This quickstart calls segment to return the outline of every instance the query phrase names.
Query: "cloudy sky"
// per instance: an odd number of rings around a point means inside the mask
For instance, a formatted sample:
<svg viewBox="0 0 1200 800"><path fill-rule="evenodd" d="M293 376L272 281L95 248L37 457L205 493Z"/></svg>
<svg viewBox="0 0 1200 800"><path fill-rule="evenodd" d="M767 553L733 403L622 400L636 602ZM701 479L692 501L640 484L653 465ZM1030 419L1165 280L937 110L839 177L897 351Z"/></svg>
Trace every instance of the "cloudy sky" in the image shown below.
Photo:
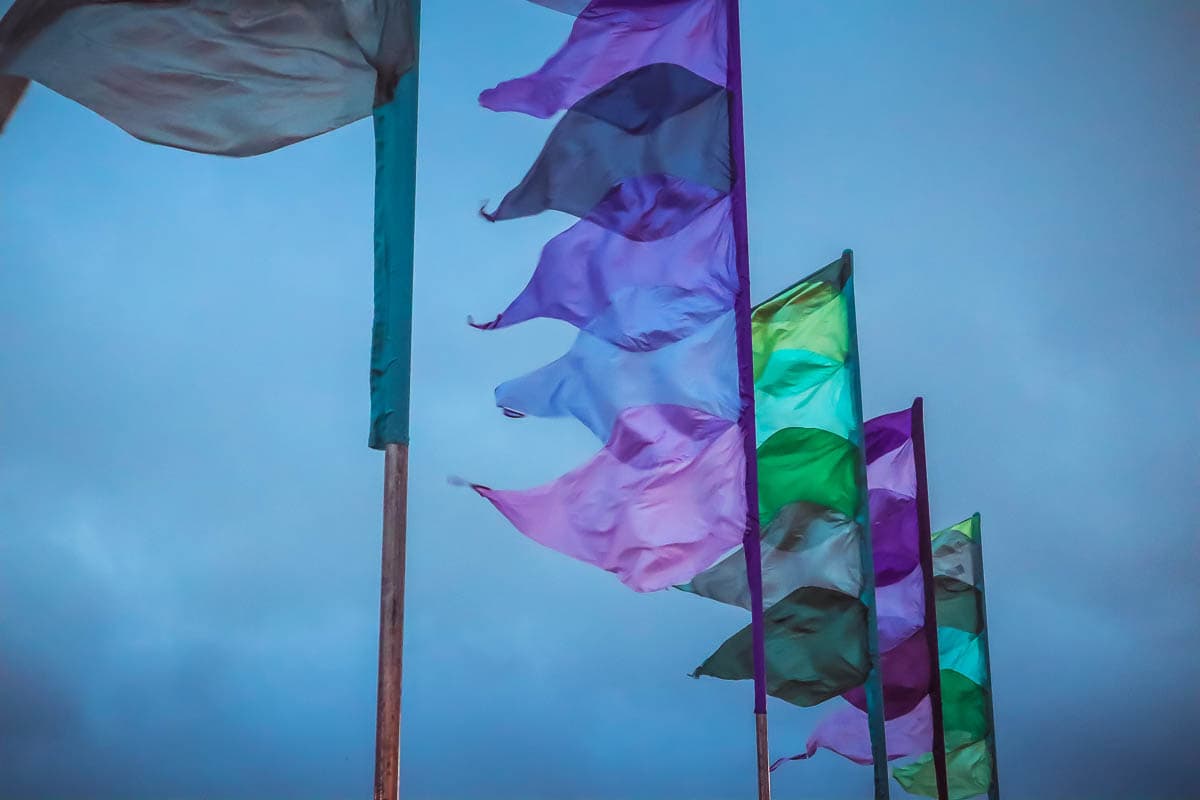
<svg viewBox="0 0 1200 800"><path fill-rule="evenodd" d="M882 414L926 396L934 525L983 512L1001 775L1009 800L1174 800L1193 795L1198 617L1200 223L1200 7L1188 1L837 3L755 0L744 9L752 271L757 299L855 248L866 413ZM366 447L373 153L369 121L265 157L236 162L143 145L82 108L35 88L0 141L0 797L4 800L330 800L368 796L372 771L382 458ZM519 180L550 124L477 108L477 90L537 66L565 35L570 20L519 0L428 1L424 22L403 770L405 797L423 800L713 800L752 794L751 686L685 677L742 619L741 612L676 592L636 596L607 575L523 540L485 502L446 482L450 474L515 488L541 482L588 458L596 444L576 422L506 419L490 404L493 385L557 357L573 338L565 324L542 321L491 334L468 329L466 315L491 316L525 283L541 243L568 222L554 215L489 227L475 210ZM866 797L870 771L825 754L777 773L776 797L839 800ZM772 705L773 751L797 752L820 711Z"/></svg>

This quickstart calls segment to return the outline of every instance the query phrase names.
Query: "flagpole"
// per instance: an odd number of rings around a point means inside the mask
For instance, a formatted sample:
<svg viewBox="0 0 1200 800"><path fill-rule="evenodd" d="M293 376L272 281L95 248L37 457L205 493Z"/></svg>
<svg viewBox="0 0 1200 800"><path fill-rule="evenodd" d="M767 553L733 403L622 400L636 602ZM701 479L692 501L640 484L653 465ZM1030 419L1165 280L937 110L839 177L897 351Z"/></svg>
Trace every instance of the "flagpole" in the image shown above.
<svg viewBox="0 0 1200 800"><path fill-rule="evenodd" d="M973 517L973 526L976 540L974 550L978 572L976 583L980 600L980 614L983 632L982 639L984 665L987 677L986 698L986 717L989 731L986 743L989 747L992 767L991 780L987 800L1000 800L998 780L998 758L996 749L992 670L990 655L990 630L987 623L986 600L986 580L984 566L981 524L980 516L977 512Z"/></svg>
<svg viewBox="0 0 1200 800"><path fill-rule="evenodd" d="M912 438L916 477L919 547L920 562L924 579L924 627L930 662L930 699L933 733L932 753L939 800L948 800L948 788L937 628L936 607L936 596L932 554L932 537L927 480L923 411L923 398L919 397L914 400L911 413Z"/></svg>
<svg viewBox="0 0 1200 800"><path fill-rule="evenodd" d="M378 684L377 703L374 800L398 800L400 715L401 706L406 546L407 479L408 475L408 444L388 443L385 448L385 464Z"/></svg>
<svg viewBox="0 0 1200 800"><path fill-rule="evenodd" d="M864 684L871 747L874 791L875 800L886 800L890 797L881 660L879 652L873 540L870 513L865 441L860 446L857 468L857 482L861 492L856 522L860 529L860 563L864 585L860 597L866 608L867 637L870 668ZM854 418L860 431L865 430L860 372L856 306L853 288L854 274L854 258L852 249L845 249L842 255L842 273L845 283L843 293L847 300L848 325L850 333L850 357L856 367L849 371L853 384L851 399L854 409Z"/></svg>
<svg viewBox="0 0 1200 800"><path fill-rule="evenodd" d="M412 16L413 64L396 85L391 101L374 109L376 164L375 189L375 313L372 330L370 447L384 450L384 476L379 644L374 785L374 800L398 800L401 717L409 448L409 424L416 188L420 0L407 0Z"/></svg>
<svg viewBox="0 0 1200 800"><path fill-rule="evenodd" d="M754 678L754 702L758 800L770 800L770 765L768 739L764 615L762 591L761 542L758 504L757 450L756 445L748 233L739 4L738 0L728 0L728 81L732 175L731 197L739 291L735 304L741 411L740 425L743 434L746 475L747 527L743 542L750 596Z"/></svg>

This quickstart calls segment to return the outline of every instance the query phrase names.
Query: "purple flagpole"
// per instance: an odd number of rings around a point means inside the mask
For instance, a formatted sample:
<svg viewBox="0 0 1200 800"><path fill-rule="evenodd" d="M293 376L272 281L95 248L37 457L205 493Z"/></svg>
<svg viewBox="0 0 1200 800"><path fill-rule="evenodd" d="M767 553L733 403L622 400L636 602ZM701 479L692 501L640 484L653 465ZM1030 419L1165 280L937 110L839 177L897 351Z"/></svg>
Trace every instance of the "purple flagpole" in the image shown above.
<svg viewBox="0 0 1200 800"><path fill-rule="evenodd" d="M759 800L770 800L770 764L767 731L767 699L758 490L749 261L740 35L739 0L728 0L728 87L730 111L732 170L731 198L739 292L735 304L741 414L739 422L743 433L746 465L747 525L743 548L745 555L750 596L754 678L758 795Z"/></svg>
<svg viewBox="0 0 1200 800"><path fill-rule="evenodd" d="M911 432L915 465L919 534L920 560L924 581L924 598L925 604L924 629L929 652L930 674L929 688L933 733L932 753L939 800L948 800L948 787L940 676L940 663L938 646L935 585L932 558L932 538L927 480L923 411L923 398L919 397L914 400L911 413Z"/></svg>

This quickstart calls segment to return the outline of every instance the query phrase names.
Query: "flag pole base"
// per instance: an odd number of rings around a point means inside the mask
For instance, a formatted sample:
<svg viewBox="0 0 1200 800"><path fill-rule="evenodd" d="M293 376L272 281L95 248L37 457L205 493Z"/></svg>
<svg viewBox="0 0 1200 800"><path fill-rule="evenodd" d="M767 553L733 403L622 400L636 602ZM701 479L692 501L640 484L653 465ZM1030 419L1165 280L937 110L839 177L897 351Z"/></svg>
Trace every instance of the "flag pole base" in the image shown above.
<svg viewBox="0 0 1200 800"><path fill-rule="evenodd" d="M770 764L768 746L768 738L767 717L766 713L755 713L757 760L758 795L758 800L770 800L771 796L770 777Z"/></svg>

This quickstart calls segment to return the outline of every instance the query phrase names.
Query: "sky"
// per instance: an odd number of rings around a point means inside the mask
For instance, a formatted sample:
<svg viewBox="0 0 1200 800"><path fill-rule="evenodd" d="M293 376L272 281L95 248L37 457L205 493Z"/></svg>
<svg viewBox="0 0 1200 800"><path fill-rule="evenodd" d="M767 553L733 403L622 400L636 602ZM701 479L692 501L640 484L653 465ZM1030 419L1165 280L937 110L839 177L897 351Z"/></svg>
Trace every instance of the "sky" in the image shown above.
<svg viewBox="0 0 1200 800"><path fill-rule="evenodd" d="M1200 222L1200 6L1191 2L756 2L743 9L752 284L759 300L854 248L865 412L873 417L925 396L933 525L983 514L1000 775L1008 800L1177 800L1193 797L1200 617L1200 490ZM80 106L35 87L0 140L0 799L5 800L332 800L368 796L372 782L382 456L366 447L371 306L373 148L369 121L248 161L208 157L142 144ZM492 405L492 387L558 357L574 337L566 324L542 320L495 333L470 330L465 319L491 317L525 284L542 243L569 223L559 214L489 226L475 212L521 179L552 123L479 109L477 91L536 67L565 37L570 19L519 0L427 2L423 19L402 790L412 800L719 800L753 793L752 687L686 675L744 621L742 612L675 591L637 596L607 574L540 547L513 531L489 505L447 477L518 488L543 482L588 459L597 444L573 420L508 420ZM868 797L871 772L826 753L776 772L776 799L835 800ZM823 711L771 702L772 752L797 753Z"/></svg>

